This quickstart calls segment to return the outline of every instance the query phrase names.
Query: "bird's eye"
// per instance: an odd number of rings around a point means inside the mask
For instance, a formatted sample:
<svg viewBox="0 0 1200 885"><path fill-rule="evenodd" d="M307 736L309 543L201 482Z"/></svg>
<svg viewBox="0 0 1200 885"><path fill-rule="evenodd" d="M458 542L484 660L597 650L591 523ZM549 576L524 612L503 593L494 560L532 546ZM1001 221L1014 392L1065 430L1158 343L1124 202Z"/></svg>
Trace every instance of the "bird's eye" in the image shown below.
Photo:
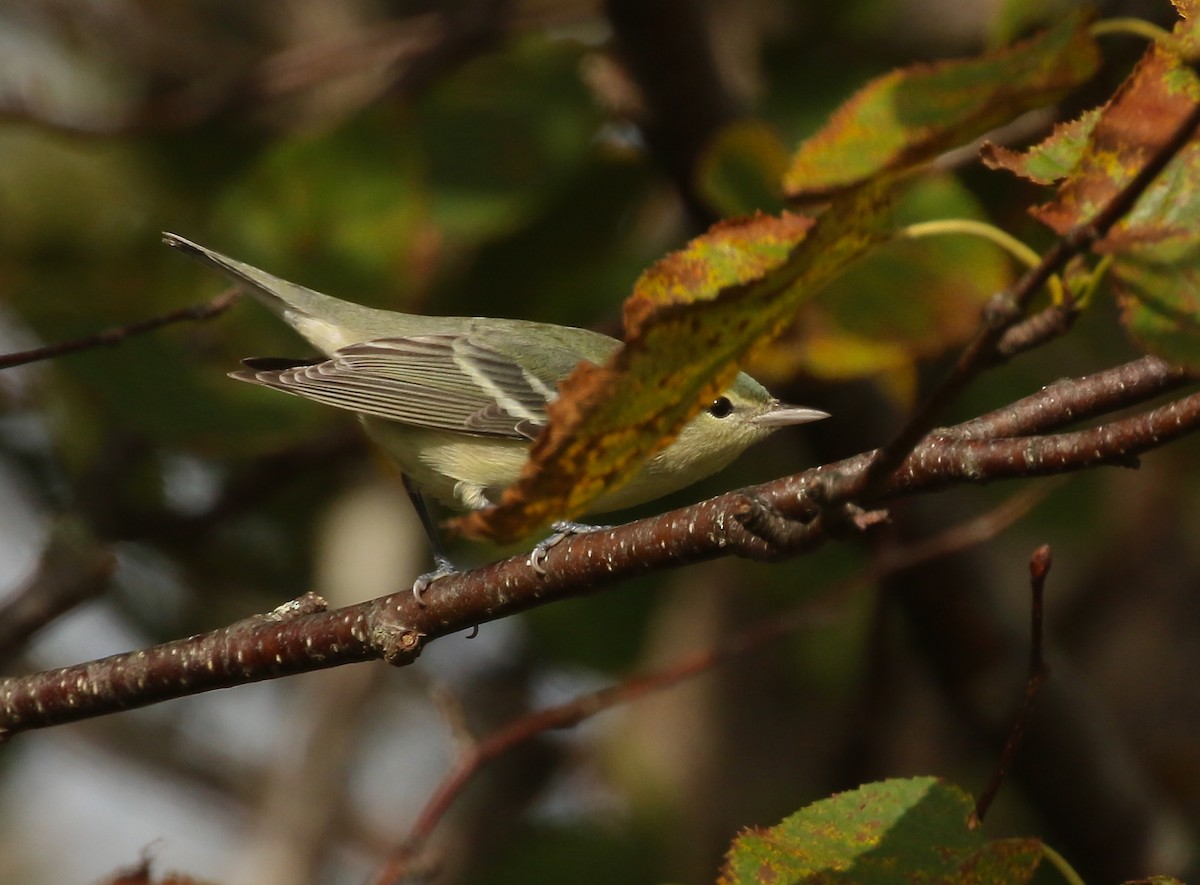
<svg viewBox="0 0 1200 885"><path fill-rule="evenodd" d="M731 414L733 410L733 405L727 396L720 396L708 407L707 411L716 418L724 418Z"/></svg>

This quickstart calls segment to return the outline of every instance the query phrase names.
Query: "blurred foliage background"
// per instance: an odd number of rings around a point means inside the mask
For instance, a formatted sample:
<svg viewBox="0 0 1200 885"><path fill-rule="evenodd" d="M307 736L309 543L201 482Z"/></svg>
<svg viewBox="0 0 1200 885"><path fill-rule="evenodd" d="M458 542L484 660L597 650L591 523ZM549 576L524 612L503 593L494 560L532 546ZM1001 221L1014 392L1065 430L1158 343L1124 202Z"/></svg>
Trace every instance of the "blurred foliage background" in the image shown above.
<svg viewBox="0 0 1200 885"><path fill-rule="evenodd" d="M1198 465L1194 440L1149 455L1139 472L1103 471L1049 484L1029 516L989 542L829 599L831 588L898 546L953 526L1013 495L1015 487L964 490L897 508L895 525L873 538L778 566L727 560L657 576L440 641L403 673L371 664L173 702L139 712L23 736L0 752L0 881L94 881L150 852L159 865L226 882L359 882L400 838L453 757L457 739L716 642L735 628L809 602L823 604L811 630L689 683L532 744L487 770L436 835L437 882L709 882L739 827L769 824L804 803L873 778L932 772L976 790L986 779L1023 685L1028 553L1051 542L1052 685L989 827L998 835L1041 833L1096 882L1157 873L1196 874L1200 797ZM843 3L526 0L95 3L11 0L0 6L0 345L8 352L150 318L218 295L224 283L158 243L168 229L312 288L368 304L432 313L516 316L619 332L619 304L642 269L723 214L778 207L771 181L787 152L869 77L910 61L967 53L1022 32L1031 4L853 0ZM398 591L427 567L425 548L395 477L372 454L349 416L225 379L241 357L308 353L286 328L247 301L220 316L0 374L0 594L53 593L57 579L111 551L118 565L93 598L6 655L7 673L59 666L220 626L314 589L338 605ZM838 281L752 369L783 397L831 410L834 420L775 438L729 471L663 507L880 445L919 389L974 326L980 301L1011 277L1011 264L990 246L949 239L892 246ZM1062 375L1105 368L1135 354L1102 306L1065 339L986 378L950 419L998 406ZM1039 246L1048 240L1023 213L1039 192L965 162L910 192L900 218L987 217ZM1113 41L1088 106L1118 83L1142 47ZM1104 14L1140 14L1170 24L1167 3L1104 3ZM501 553L478 545L459 552L478 563Z"/></svg>

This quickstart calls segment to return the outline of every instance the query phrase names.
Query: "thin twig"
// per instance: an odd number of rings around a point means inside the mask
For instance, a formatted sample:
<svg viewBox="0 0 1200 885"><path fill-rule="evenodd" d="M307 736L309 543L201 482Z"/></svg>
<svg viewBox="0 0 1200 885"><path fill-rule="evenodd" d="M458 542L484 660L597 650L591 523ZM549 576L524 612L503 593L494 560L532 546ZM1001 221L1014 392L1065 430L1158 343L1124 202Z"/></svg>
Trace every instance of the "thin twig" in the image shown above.
<svg viewBox="0 0 1200 885"><path fill-rule="evenodd" d="M1073 298L1067 298L1063 303L1052 305L1010 326L998 340L995 347L998 358L1005 362L1021 353L1037 348L1067 334L1080 314L1080 309Z"/></svg>
<svg viewBox="0 0 1200 885"><path fill-rule="evenodd" d="M1005 744L989 782L977 800L971 826L981 825L1011 766L1017 750L1024 735L1037 693L1048 677L1049 671L1045 661L1043 629L1044 611L1044 585L1052 563L1050 545L1043 545L1032 553L1030 564L1031 586L1031 630L1029 670L1022 703L1013 721Z"/></svg>
<svg viewBox="0 0 1200 885"><path fill-rule="evenodd" d="M1196 379L1189 372L1155 356L1145 356L1103 373L1102 383L1092 383L1078 379L1060 379L1044 387L1039 391L1005 406L955 426L952 431L934 431L939 435L958 440L1032 436L1059 429L1120 408L1127 408L1189 384Z"/></svg>
<svg viewBox="0 0 1200 885"><path fill-rule="evenodd" d="M242 293L239 289L232 288L207 302L179 309L157 317L123 326L110 328L84 337L28 350L0 356L0 369L4 369L59 357L85 350L119 345L131 337L151 332L168 325L181 322L202 321L214 318L224 312L236 302Z"/></svg>
<svg viewBox="0 0 1200 885"><path fill-rule="evenodd" d="M945 379L930 394L890 443L881 449L868 469L852 487L839 490L842 497L869 498L879 490L921 440L935 426L936 420L982 371L1000 359L998 346L1005 334L1026 312L1035 295L1052 276L1061 272L1069 260L1100 239L1129 211L1157 176L1191 139L1200 121L1200 103L1197 103L1168 139L1154 152L1141 169L1090 221L1079 225L1060 238L1044 255L1040 263L1028 272L1009 290L994 297L985 309L982 326Z"/></svg>

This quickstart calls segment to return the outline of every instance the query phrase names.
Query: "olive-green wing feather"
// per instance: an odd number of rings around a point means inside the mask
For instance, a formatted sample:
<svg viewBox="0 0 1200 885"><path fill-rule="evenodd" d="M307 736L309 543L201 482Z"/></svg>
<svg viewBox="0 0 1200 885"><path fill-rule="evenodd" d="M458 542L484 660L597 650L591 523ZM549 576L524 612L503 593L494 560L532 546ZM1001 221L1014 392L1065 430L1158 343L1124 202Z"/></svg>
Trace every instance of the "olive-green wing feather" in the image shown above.
<svg viewBox="0 0 1200 885"><path fill-rule="evenodd" d="M326 360L277 368L268 361L248 361L249 367L230 376L358 413L415 426L477 435L532 440L546 423L546 404L556 395L555 380L541 378L471 335L426 335L375 340L343 347Z"/></svg>

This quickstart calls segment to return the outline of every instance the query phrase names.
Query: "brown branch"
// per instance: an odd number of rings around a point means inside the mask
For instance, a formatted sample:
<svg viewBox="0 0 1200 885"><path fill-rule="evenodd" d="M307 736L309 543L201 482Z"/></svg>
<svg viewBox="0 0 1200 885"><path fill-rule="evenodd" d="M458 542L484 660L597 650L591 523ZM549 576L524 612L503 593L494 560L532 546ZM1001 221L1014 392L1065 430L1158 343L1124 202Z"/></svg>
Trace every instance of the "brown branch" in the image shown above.
<svg viewBox="0 0 1200 885"><path fill-rule="evenodd" d="M1018 437L1041 433L1137 404L1190 383L1195 378L1182 368L1174 366L1155 356L1146 356L1090 378L1084 388L1078 379L1061 379L1048 385L1038 392L999 409L958 425L944 434L955 439L1010 437Z"/></svg>
<svg viewBox="0 0 1200 885"><path fill-rule="evenodd" d="M973 814L972 826L977 826L982 823L1010 768L1029 721L1035 698L1050 674L1044 656L1043 618L1044 614L1044 587L1052 562L1050 545L1043 545L1033 552L1030 562L1031 592L1031 625L1029 670L1023 698L990 781L977 800Z"/></svg>
<svg viewBox="0 0 1200 885"><path fill-rule="evenodd" d="M734 554L756 558L794 556L817 547L846 527L829 522L820 497L838 477L858 481L877 455L870 452L744 491L732 492L692 506L608 530L570 537L549 551L540 574L525 554L435 582L420 605L407 592L336 610L283 620L272 616L256 618L207 634L60 670L0 680L0 728L6 735L219 688L377 658L399 665L409 664L432 639L556 600L584 594L638 574ZM881 491L885 497L926 493L953 485L1058 474L1107 464L1128 465L1140 454L1200 428L1200 394L1191 394L1164 406L1087 430L1042 437L957 440L938 435L925 440L904 462ZM1066 417L1126 366L1067 384L1055 407ZM769 512L782 521L793 520L793 531L767 539L748 530L733 514L746 510Z"/></svg>
<svg viewBox="0 0 1200 885"><path fill-rule="evenodd" d="M464 750L422 808L404 840L387 861L375 885L398 884L424 865L421 858L423 848L455 799L485 765L550 730L569 728L619 704L629 703L674 686L729 661L754 652L803 629L824 625L838 615L836 611L855 591L874 584L893 573L983 543L1013 524L1045 497L1041 491L1022 491L986 513L920 542L895 551L853 576L834 585L818 600L762 620L740 631L716 647L686 656L669 665L523 717L499 729Z"/></svg>
<svg viewBox="0 0 1200 885"><path fill-rule="evenodd" d="M917 491L926 492L952 484L1060 474L1098 466L1136 466L1140 454L1200 428L1200 394L1194 393L1159 408L1090 429L1056 435L986 440L949 441L934 439L918 447L884 488L884 494L890 496Z"/></svg>
<svg viewBox="0 0 1200 885"><path fill-rule="evenodd" d="M207 302L183 308L146 320L122 326L110 328L84 337L11 354L0 355L0 369L4 369L63 356L85 350L119 345L131 337L151 332L173 323L209 320L226 311L241 297L240 289L230 289Z"/></svg>
<svg viewBox="0 0 1200 885"><path fill-rule="evenodd" d="M1021 353L1037 348L1066 334L1071 329L1079 315L1080 310L1072 299L1067 303L1053 305L1010 326L1000 337L995 346L997 357L1000 361L1006 361Z"/></svg>
<svg viewBox="0 0 1200 885"><path fill-rule="evenodd" d="M877 455L867 471L857 478L853 485L840 487L835 495L840 498L869 498L885 486L889 475L895 471L923 437L933 428L937 419L982 371L1004 360L1006 354L1000 347L1006 335L1027 311L1035 295L1051 277L1061 272L1070 260L1101 239L1129 211L1158 175L1191 139L1200 121L1200 103L1197 103L1168 139L1152 154L1138 173L1088 222L1079 225L1060 238L1043 256L1039 264L1028 272L1009 290L995 295L985 308L981 328L962 353L953 369L917 409L900 431ZM1021 349L1022 342L1010 341L1007 347L1014 352Z"/></svg>

